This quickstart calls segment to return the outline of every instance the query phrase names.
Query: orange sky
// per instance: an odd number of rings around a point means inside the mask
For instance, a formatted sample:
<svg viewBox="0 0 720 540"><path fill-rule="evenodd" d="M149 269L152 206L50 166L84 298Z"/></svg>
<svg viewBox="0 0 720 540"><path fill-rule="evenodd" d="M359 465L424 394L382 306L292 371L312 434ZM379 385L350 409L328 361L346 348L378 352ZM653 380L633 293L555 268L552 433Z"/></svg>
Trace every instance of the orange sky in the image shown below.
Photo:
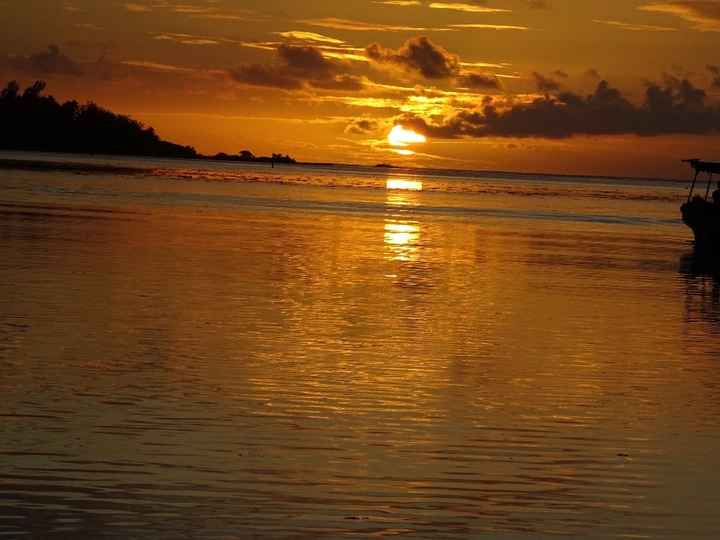
<svg viewBox="0 0 720 540"><path fill-rule="evenodd" d="M61 99L91 100L154 126L162 137L206 152L251 150L258 154L286 152L301 160L369 163L389 162L417 166L686 177L680 158L720 159L720 51L720 1L592 0L383 0L306 1L284 0L136 0L132 2L84 0L0 0L0 75L4 81L14 78L25 84L39 77L49 82L48 91ZM399 148L388 145L386 135L399 122L427 135L428 142Z"/></svg>

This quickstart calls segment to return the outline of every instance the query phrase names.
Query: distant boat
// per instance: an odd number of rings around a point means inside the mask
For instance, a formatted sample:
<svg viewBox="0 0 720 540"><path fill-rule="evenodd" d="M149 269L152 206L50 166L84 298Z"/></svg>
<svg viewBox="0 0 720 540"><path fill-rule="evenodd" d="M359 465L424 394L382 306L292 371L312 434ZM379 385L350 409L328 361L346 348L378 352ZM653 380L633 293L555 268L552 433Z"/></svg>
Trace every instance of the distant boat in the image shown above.
<svg viewBox="0 0 720 540"><path fill-rule="evenodd" d="M698 159L683 160L689 164L695 172L688 199L681 207L682 218L684 223L694 232L696 248L705 251L720 253L720 205L709 200L713 174L720 174L720 163L703 161ZM697 180L700 173L707 173L708 181L705 196L693 195Z"/></svg>

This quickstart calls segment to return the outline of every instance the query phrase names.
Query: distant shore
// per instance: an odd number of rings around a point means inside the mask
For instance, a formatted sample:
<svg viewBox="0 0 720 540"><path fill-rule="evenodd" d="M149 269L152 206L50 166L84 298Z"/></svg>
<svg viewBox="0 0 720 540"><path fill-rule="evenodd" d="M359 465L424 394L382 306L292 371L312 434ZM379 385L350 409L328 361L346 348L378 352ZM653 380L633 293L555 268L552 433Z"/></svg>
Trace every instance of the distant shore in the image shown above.
<svg viewBox="0 0 720 540"><path fill-rule="evenodd" d="M24 151L0 149L0 170L18 169L40 171L64 171L81 173L101 172L119 174L140 174L160 168L156 166L139 166L117 165L109 163L90 163L82 161L72 161L72 158L115 159L133 159L148 160L155 159L172 162L177 161L195 162L199 164L206 162L214 163L259 164L272 165L271 160L257 160L225 159L197 154L194 158L121 154L96 154ZM474 174L482 176L493 175L505 176L510 175L531 180L539 177L600 179L646 181L662 181L677 184L689 184L687 179L601 175L489 170L457 169L423 168L393 165L389 166L326 162L307 162L291 160L291 162L275 161L276 165L289 165L303 167L313 167L362 168L370 171L375 170L379 175L383 169L395 174L404 173L413 175L436 174L452 176L465 176ZM1 151L16 154L58 154L58 159L21 159L14 157L3 157ZM61 160L61 156L69 160Z"/></svg>

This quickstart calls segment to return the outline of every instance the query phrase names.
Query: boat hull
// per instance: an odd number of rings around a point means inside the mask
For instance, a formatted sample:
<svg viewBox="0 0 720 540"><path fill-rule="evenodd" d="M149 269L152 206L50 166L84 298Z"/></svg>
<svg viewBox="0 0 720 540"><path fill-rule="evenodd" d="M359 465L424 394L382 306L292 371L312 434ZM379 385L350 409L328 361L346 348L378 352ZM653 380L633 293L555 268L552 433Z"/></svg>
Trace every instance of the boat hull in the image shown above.
<svg viewBox="0 0 720 540"><path fill-rule="evenodd" d="M683 222L693 231L695 238L695 242L696 248L706 251L720 253L720 206L714 204L707 201L700 197L694 197L692 200L682 205L681 210Z"/></svg>

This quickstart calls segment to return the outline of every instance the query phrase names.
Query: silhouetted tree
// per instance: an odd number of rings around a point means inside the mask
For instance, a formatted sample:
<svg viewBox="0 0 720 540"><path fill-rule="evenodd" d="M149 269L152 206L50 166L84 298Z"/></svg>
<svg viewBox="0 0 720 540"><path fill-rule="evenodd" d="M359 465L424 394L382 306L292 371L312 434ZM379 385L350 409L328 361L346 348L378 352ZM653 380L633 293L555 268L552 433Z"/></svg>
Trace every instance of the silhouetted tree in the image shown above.
<svg viewBox="0 0 720 540"><path fill-rule="evenodd" d="M43 95L47 83L38 80L21 94L18 83L11 80L0 93L0 149L137 155L193 158L199 156L193 147L174 144L160 139L152 127L144 127L141 123L126 116L116 114L91 102L81 105L75 100L60 104L51 96Z"/></svg>
<svg viewBox="0 0 720 540"><path fill-rule="evenodd" d="M4 89L0 93L0 100L9 101L16 100L18 96L20 88L16 81L10 81Z"/></svg>
<svg viewBox="0 0 720 540"><path fill-rule="evenodd" d="M251 152L247 150L243 150L238 155L229 155L224 152L218 153L208 159L212 159L226 161L245 162L268 163L290 163L288 164L296 163L296 161L288 155L277 154L273 153L271 157L267 156L256 156Z"/></svg>

